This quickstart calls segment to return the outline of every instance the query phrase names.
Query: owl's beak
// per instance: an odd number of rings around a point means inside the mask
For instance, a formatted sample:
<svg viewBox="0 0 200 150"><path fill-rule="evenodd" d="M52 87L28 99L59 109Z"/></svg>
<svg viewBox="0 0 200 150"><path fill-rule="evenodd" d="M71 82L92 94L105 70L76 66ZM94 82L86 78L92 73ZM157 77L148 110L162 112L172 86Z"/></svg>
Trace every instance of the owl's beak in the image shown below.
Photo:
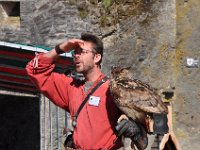
<svg viewBox="0 0 200 150"><path fill-rule="evenodd" d="M116 65L112 65L111 68L111 70L118 68L118 66Z"/></svg>

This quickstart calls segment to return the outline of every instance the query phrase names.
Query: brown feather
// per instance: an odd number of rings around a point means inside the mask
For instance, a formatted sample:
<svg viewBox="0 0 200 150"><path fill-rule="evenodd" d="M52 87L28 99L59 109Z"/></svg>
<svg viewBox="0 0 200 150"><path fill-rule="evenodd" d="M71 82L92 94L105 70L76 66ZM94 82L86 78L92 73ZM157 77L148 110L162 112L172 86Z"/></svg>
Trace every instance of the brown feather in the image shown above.
<svg viewBox="0 0 200 150"><path fill-rule="evenodd" d="M155 89L153 88L149 85L139 80L131 78L130 73L126 68L116 68L112 70L111 75L111 92L113 96L114 100L116 104L126 115L130 117L134 120L144 123L145 118L147 114L152 113L162 113L166 114L168 111L167 107L160 96L156 93Z"/></svg>

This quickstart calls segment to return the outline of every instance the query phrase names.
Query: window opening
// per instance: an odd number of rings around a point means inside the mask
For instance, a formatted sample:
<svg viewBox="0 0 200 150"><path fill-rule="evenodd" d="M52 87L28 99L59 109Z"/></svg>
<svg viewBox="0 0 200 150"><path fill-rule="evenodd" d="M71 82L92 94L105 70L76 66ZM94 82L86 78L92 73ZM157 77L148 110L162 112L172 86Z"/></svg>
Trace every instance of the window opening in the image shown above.
<svg viewBox="0 0 200 150"><path fill-rule="evenodd" d="M6 1L2 1L4 2L0 2L0 18L2 18L2 20L0 24L1 26L10 27L10 26L15 27L19 27L20 23L20 2Z"/></svg>

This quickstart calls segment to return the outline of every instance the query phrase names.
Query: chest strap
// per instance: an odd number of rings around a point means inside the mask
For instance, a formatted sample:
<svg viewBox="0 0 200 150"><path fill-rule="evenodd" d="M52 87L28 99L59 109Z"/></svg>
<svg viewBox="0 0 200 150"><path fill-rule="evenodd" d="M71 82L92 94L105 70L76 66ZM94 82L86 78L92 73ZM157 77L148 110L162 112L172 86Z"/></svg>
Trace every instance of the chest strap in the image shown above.
<svg viewBox="0 0 200 150"><path fill-rule="evenodd" d="M107 77L105 76L91 91L86 97L79 107L75 115L73 116L72 117L72 125L75 129L76 125L78 116L80 112L88 100L91 95L104 83L107 81Z"/></svg>

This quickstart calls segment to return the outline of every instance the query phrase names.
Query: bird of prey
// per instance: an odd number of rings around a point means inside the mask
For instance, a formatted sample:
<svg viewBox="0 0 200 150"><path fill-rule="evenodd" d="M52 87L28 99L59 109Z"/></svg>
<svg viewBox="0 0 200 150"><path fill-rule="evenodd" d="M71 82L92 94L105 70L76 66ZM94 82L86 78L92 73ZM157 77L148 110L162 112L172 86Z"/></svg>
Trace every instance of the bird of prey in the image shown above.
<svg viewBox="0 0 200 150"><path fill-rule="evenodd" d="M110 88L114 101L119 109L128 117L132 118L134 121L143 124L145 124L145 122L147 115L154 113L163 114L167 114L168 112L167 106L165 104L162 100L162 98L156 93L155 89L154 89L146 83L143 82L137 79L133 79L131 74L128 68L114 67L116 68L112 68L111 72L110 85L111 83Z"/></svg>

